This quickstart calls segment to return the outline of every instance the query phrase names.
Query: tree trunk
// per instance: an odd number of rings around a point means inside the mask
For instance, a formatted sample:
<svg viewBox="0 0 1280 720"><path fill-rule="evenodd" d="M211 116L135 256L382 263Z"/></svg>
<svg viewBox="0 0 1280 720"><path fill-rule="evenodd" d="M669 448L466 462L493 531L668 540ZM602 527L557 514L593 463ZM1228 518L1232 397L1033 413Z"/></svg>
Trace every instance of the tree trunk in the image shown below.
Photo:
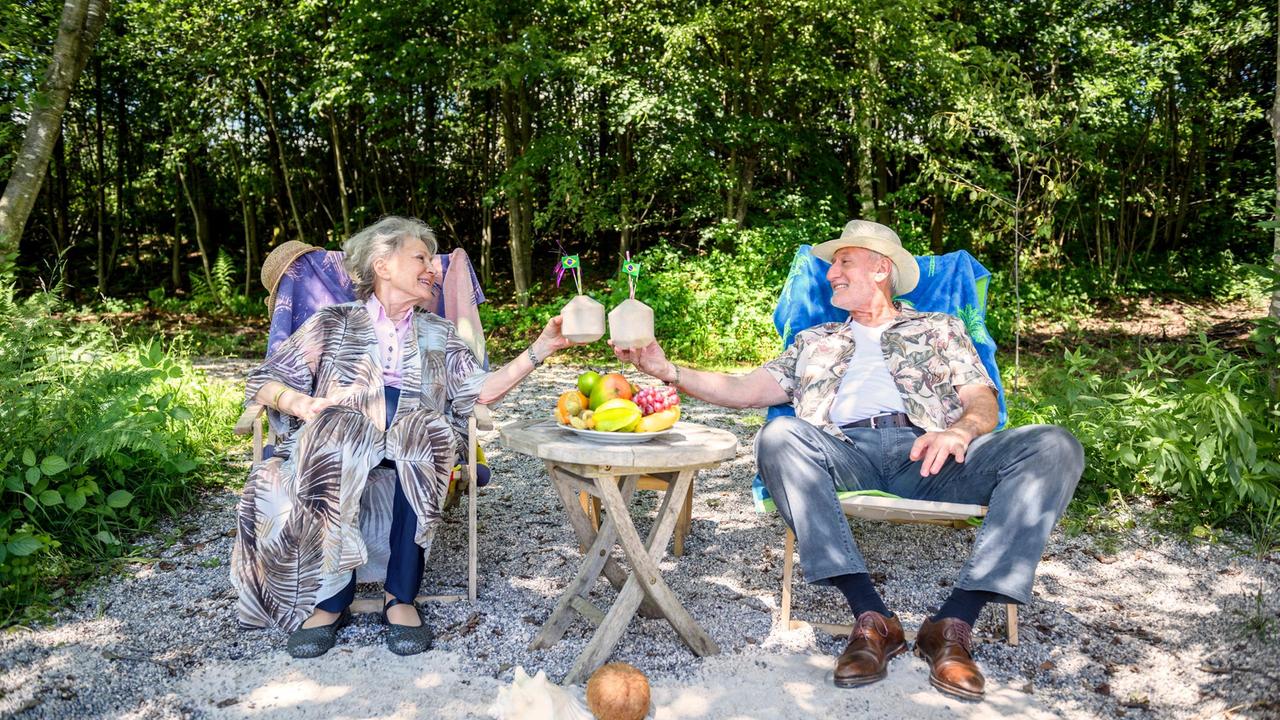
<svg viewBox="0 0 1280 720"><path fill-rule="evenodd" d="M1280 222L1280 80L1277 83L1272 107L1268 113L1272 131L1275 160L1275 176L1276 210L1273 220ZM1269 319L1280 324L1280 286L1273 291L1269 311ZM1275 270L1280 274L1280 227L1273 229L1273 252L1272 263ZM1274 394L1280 394L1280 368L1273 367L1270 380L1271 388ZM1280 78L1280 34L1277 34L1277 58L1276 63L1277 77ZM1280 30L1280 14L1277 23Z"/></svg>
<svg viewBox="0 0 1280 720"><path fill-rule="evenodd" d="M532 108L527 85L522 78L517 87L503 79L501 91L502 136L507 172L507 194L509 210L509 250L518 306L527 307L532 281L532 196L527 168L517 167L530 146L532 131Z"/></svg>
<svg viewBox="0 0 1280 720"><path fill-rule="evenodd" d="M15 257L25 225L38 196L54 145L60 135L61 119L70 95L102 26L109 0L65 0L58 33L49 67L35 95L22 145L0 201L0 265L5 257Z"/></svg>
<svg viewBox="0 0 1280 720"><path fill-rule="evenodd" d="M481 271L481 281L485 288L492 288L492 254L494 209L485 202L484 197L491 186L496 165L495 132L493 120L494 92L486 92L484 96L483 129L483 157L480 164L481 172L478 207L480 208L482 225L480 261Z"/></svg>
<svg viewBox="0 0 1280 720"><path fill-rule="evenodd" d="M347 191L343 167L339 133L333 109L327 113L330 126L336 172L338 182L344 237L348 238L352 236Z"/></svg>
<svg viewBox="0 0 1280 720"><path fill-rule="evenodd" d="M203 199L199 186L193 188L198 182L198 168L194 168L190 182L183 170L183 163L179 163L177 171L179 180L184 194L192 214L198 248L202 263L203 271L207 287L217 300L221 300L219 293L220 289L213 283L211 271L211 262L209 250L209 226L207 213L203 205Z"/></svg>
<svg viewBox="0 0 1280 720"><path fill-rule="evenodd" d="M123 221L128 205L125 198L125 179L126 173L125 154L128 147L127 130L128 126L125 111L124 89L117 76L115 85L116 97L115 160L115 176L114 180L115 196L115 204L112 227L112 248L108 260L108 268L114 268L122 241L123 231ZM135 263L135 270L141 274L141 263Z"/></svg>
<svg viewBox="0 0 1280 720"><path fill-rule="evenodd" d="M856 125L859 129L858 146L858 186L861 197L861 207L860 218L870 220L876 218L877 192L875 187L872 103L868 97L871 91L870 87L864 87L861 102L857 104L855 109ZM870 76L875 78L879 76L879 61L875 55L868 59Z"/></svg>
<svg viewBox="0 0 1280 720"><path fill-rule="evenodd" d="M267 130L269 137L269 141L277 154L278 165L290 210L295 227L296 239L305 242L304 232L292 190L291 181L283 143L275 117L270 86L260 78L254 78L254 82L258 92L259 98L264 107L263 114L267 122Z"/></svg>
<svg viewBox="0 0 1280 720"><path fill-rule="evenodd" d="M181 206L182 200L180 191L175 194L174 217L174 228L170 267L172 284L175 295L181 287L182 282L181 267L181 224L180 220L182 213Z"/></svg>
<svg viewBox="0 0 1280 720"><path fill-rule="evenodd" d="M944 216L945 210L944 199L940 191L935 191L932 197L931 232L930 252L934 255L940 255L944 253Z"/></svg>
<svg viewBox="0 0 1280 720"><path fill-rule="evenodd" d="M230 149L230 154L235 175L244 231L245 253L245 285L244 292L247 297L252 292L252 280L255 261L256 231L254 219L254 212L251 206L247 185L246 168L247 163L241 163L239 149L233 144Z"/></svg>
<svg viewBox="0 0 1280 720"><path fill-rule="evenodd" d="M875 195L876 221L889 227L893 224L890 206L886 202L888 192L889 176L884 150L878 150L873 153L876 173ZM876 125L879 131L879 121L877 120Z"/></svg>
<svg viewBox="0 0 1280 720"><path fill-rule="evenodd" d="M103 103L101 64L100 59L95 59L94 66L95 130L95 220L97 263L97 290L100 295L105 295L111 269L106 239L105 156L104 146Z"/></svg>

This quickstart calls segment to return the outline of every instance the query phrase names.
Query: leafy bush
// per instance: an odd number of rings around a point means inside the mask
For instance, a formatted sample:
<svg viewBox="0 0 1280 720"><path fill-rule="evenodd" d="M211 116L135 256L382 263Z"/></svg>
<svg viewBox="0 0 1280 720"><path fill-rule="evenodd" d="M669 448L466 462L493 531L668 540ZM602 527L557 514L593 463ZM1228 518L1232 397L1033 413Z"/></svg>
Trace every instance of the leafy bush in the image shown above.
<svg viewBox="0 0 1280 720"><path fill-rule="evenodd" d="M780 341L771 318L797 246L803 243L813 244L834 236L832 227L821 219L799 218L780 220L766 227L739 229L729 221L703 231L700 255L687 255L668 245L656 245L632 257L641 267L635 297L655 309L655 334L666 352L674 358L703 365L764 362L780 353ZM486 302L480 309L482 322L490 336L490 353L498 357L512 357L521 350L572 296L569 288L546 301L523 309ZM628 280L619 273L604 289L583 288L609 310L629 296ZM579 351L594 356L613 356L602 343Z"/></svg>
<svg viewBox="0 0 1280 720"><path fill-rule="evenodd" d="M1049 372L1037 385L1046 394L1038 399L1014 398L1011 423L1046 422L1062 424L1076 434L1086 449L1087 463L1082 488L1100 493L1116 490L1125 495L1147 495L1169 499L1191 525L1233 524L1243 528L1261 518L1273 518L1280 501L1280 403L1268 386L1268 378L1278 359L1273 352L1241 357L1202 337L1196 343L1171 350L1144 350L1137 368L1121 376L1106 376L1096 371L1098 352L1085 346L1065 353L1063 367Z"/></svg>
<svg viewBox="0 0 1280 720"><path fill-rule="evenodd" d="M741 229L727 222L705 230L701 245L710 249L698 256L684 256L668 246L656 246L635 257L643 268L636 289L636 297L651 306L655 313L655 332L669 355L704 364L757 363L773 358L782 348L771 318L797 246L806 243L812 244L832 237L833 229L823 220L800 218L779 221L765 227ZM624 277L614 280L605 306L613 307L628 296L628 286Z"/></svg>
<svg viewBox="0 0 1280 720"><path fill-rule="evenodd" d="M52 294L38 294L19 302L11 285L0 287L0 430L5 436L0 478L0 626L39 612L42 602L62 594L61 590L50 591L50 579L80 576L95 563L121 554L130 535L144 528L159 514L176 512L189 500L221 453L220 438L235 420L237 398L225 386L194 381L189 367L167 356L158 342L120 346L100 324L74 322L53 314L59 302Z"/></svg>

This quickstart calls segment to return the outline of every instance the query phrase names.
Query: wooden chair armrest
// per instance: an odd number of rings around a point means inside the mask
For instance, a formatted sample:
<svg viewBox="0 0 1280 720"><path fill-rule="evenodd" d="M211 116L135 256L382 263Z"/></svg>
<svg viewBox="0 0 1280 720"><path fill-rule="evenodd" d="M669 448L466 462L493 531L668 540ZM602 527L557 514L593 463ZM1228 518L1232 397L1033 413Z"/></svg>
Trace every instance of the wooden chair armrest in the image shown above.
<svg viewBox="0 0 1280 720"><path fill-rule="evenodd" d="M245 409L235 424L234 431L235 435L247 435L253 432L254 425L260 416L264 414L265 410L265 406L255 403L250 403Z"/></svg>
<svg viewBox="0 0 1280 720"><path fill-rule="evenodd" d="M487 405L477 403L474 407L473 414L478 430L487 431L494 429L491 411Z"/></svg>

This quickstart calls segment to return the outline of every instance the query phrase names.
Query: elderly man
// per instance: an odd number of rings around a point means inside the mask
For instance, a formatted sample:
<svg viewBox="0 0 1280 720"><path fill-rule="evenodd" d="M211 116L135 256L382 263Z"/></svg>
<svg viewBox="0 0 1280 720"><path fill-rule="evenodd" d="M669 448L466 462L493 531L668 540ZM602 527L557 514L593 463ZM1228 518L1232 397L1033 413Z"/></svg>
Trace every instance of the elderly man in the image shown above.
<svg viewBox="0 0 1280 720"><path fill-rule="evenodd" d="M1083 469L1083 449L1071 434L1057 426L1027 426L993 433L999 413L994 387L961 321L947 314L916 312L892 300L916 286L919 267L890 227L857 219L847 224L839 238L816 246L812 254L828 262L833 305L850 313L848 321L824 324L802 332L781 356L747 375L737 376L682 368L669 361L656 343L638 350L614 350L619 359L702 400L727 407L763 407L790 402L797 416L778 418L764 427L756 441L758 469L783 519L797 537L805 577L814 584L836 586L847 599L856 621L847 646L837 661L833 682L839 687L857 687L885 678L889 660L906 649L903 627L876 591L837 498L840 491L879 490L912 499L989 505L989 509L970 556L948 599L918 630L914 651L929 663L931 683L942 692L973 701L983 696L984 679L971 654L971 628L985 603L1028 603L1035 569L1051 529L1066 508Z"/></svg>

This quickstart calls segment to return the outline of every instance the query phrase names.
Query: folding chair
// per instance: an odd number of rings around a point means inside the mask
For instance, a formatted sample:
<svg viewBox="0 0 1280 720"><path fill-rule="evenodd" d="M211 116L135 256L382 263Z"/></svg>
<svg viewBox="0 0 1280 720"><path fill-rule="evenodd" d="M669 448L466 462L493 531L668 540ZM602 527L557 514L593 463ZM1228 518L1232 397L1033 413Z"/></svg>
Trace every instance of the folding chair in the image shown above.
<svg viewBox="0 0 1280 720"><path fill-rule="evenodd" d="M967 252L958 251L940 256L916 257L920 270L920 282L912 292L897 299L921 311L946 312L959 316L964 322L984 364L996 384L1000 411L998 428L1008 420L1003 388L995 361L995 344L985 326L986 299L990 273ZM788 347L798 332L818 324L845 320L848 313L831 305L831 289L825 278L830 265L812 255L810 246L804 244L796 253L774 317L775 325L783 339L783 346ZM846 517L902 523L934 524L963 528L971 527L987 514L987 508L981 505L912 500L874 492L840 493L841 506ZM788 527L785 532L781 614L784 626L793 629L806 624L820 628L834 635L849 635L852 625L802 621L792 618L792 586L794 571L795 536ZM753 499L758 512L767 512L776 509L758 475L753 485ZM1012 645L1018 644L1017 605L1009 603L1006 607L1007 641ZM780 416L795 414L790 404L769 408L766 422Z"/></svg>
<svg viewBox="0 0 1280 720"><path fill-rule="evenodd" d="M287 338L320 307L355 300L353 285L342 264L343 252L326 251L293 241L275 248L264 262L264 267L273 261L287 265L276 288L268 287L272 318L267 353ZM488 483L490 473L478 442L478 431L494 429L486 406L477 404L468 422L465 462L455 467L445 508L456 504L465 482L468 498L468 590L466 594L419 595L417 602L476 600L478 592L477 521L477 488ZM484 300L466 251L457 249L447 256L435 256L444 290L432 311L453 321L459 335L487 368L483 333L476 306ZM248 404L233 429L237 435L253 435L253 462L261 462L269 453L277 435L272 425L277 422L276 413L258 404ZM361 506L379 502L389 507L394 489L394 471L386 468L372 469ZM371 560L356 573L358 582L379 580L375 571L365 569L385 561L387 538L365 536ZM380 598L358 598L351 606L353 613L378 612L383 606Z"/></svg>

